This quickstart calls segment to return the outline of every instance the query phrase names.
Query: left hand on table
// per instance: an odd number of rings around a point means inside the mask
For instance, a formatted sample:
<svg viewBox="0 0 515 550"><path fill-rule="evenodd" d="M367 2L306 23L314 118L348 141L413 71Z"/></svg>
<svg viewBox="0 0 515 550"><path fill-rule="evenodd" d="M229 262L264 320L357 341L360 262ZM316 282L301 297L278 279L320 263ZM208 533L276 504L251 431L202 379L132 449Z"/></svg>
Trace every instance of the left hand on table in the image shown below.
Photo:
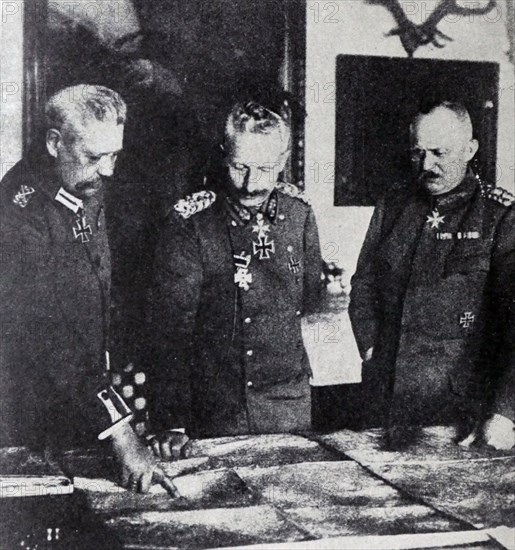
<svg viewBox="0 0 515 550"><path fill-rule="evenodd" d="M182 458L188 458L191 452L191 443L189 437L181 431L177 430L165 430L155 435L149 436L147 438L147 444L152 450L155 456L160 459L169 461L178 460Z"/></svg>
<svg viewBox="0 0 515 550"><path fill-rule="evenodd" d="M515 424L508 418L498 414L494 414L483 426L483 438L487 444L498 450L511 450L515 445Z"/></svg>

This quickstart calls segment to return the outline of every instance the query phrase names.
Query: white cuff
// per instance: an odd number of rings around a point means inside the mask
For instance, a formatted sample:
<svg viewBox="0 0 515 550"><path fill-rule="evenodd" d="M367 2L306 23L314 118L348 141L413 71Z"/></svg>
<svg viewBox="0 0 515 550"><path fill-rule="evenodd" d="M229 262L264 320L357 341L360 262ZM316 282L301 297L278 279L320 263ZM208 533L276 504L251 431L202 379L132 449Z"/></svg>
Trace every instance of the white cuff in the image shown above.
<svg viewBox="0 0 515 550"><path fill-rule="evenodd" d="M98 435L98 440L103 440L110 436L114 433L120 428L124 425L130 422L133 418L133 414L130 414L109 427Z"/></svg>

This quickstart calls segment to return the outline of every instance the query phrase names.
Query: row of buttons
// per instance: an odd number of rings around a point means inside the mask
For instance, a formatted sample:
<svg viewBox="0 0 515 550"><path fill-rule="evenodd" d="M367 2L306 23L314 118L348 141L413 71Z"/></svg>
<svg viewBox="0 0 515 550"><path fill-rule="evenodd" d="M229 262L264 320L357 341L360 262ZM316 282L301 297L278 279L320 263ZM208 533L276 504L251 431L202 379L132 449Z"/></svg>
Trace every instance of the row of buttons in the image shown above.
<svg viewBox="0 0 515 550"><path fill-rule="evenodd" d="M244 323L246 324L250 324L252 321L250 317L248 317L244 319ZM253 356L253 350L247 350L246 355L250 357ZM247 380L247 387L251 388L253 386L253 382L249 380L248 382Z"/></svg>
<svg viewBox="0 0 515 550"><path fill-rule="evenodd" d="M246 324L250 324L252 321L250 317L248 317L244 319L244 323ZM253 350L247 350L246 355L250 357L253 356ZM252 381L248 381L247 383L247 387L249 387L249 388L253 386L253 382Z"/></svg>

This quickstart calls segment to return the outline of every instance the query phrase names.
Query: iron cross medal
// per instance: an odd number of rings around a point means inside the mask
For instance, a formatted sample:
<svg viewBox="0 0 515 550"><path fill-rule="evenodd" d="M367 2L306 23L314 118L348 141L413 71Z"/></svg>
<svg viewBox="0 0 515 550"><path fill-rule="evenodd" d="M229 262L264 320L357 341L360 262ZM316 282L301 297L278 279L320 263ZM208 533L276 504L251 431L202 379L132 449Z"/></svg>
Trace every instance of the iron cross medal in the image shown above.
<svg viewBox="0 0 515 550"><path fill-rule="evenodd" d="M86 243L90 241L89 237L92 233L91 226L87 222L85 216L80 216L76 221L77 224L76 227L73 227L74 239L80 239L82 243Z"/></svg>

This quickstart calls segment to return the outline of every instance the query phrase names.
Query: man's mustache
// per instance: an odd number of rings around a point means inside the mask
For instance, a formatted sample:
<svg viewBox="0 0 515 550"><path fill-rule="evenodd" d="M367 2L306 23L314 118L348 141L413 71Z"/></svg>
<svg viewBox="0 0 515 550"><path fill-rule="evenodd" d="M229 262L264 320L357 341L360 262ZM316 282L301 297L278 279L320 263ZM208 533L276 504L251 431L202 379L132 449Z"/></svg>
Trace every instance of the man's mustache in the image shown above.
<svg viewBox="0 0 515 550"><path fill-rule="evenodd" d="M103 184L104 182L102 178L101 178L91 181L85 181L79 182L76 186L76 190L80 192L81 191L86 191L92 189L96 189L100 188Z"/></svg>
<svg viewBox="0 0 515 550"><path fill-rule="evenodd" d="M438 174L432 171L426 171L421 174L420 173L419 179L423 180L432 179L440 177L440 174Z"/></svg>
<svg viewBox="0 0 515 550"><path fill-rule="evenodd" d="M236 192L240 197L251 198L260 197L267 194L267 190L257 190L250 192L249 192L244 189L240 189L236 190Z"/></svg>

